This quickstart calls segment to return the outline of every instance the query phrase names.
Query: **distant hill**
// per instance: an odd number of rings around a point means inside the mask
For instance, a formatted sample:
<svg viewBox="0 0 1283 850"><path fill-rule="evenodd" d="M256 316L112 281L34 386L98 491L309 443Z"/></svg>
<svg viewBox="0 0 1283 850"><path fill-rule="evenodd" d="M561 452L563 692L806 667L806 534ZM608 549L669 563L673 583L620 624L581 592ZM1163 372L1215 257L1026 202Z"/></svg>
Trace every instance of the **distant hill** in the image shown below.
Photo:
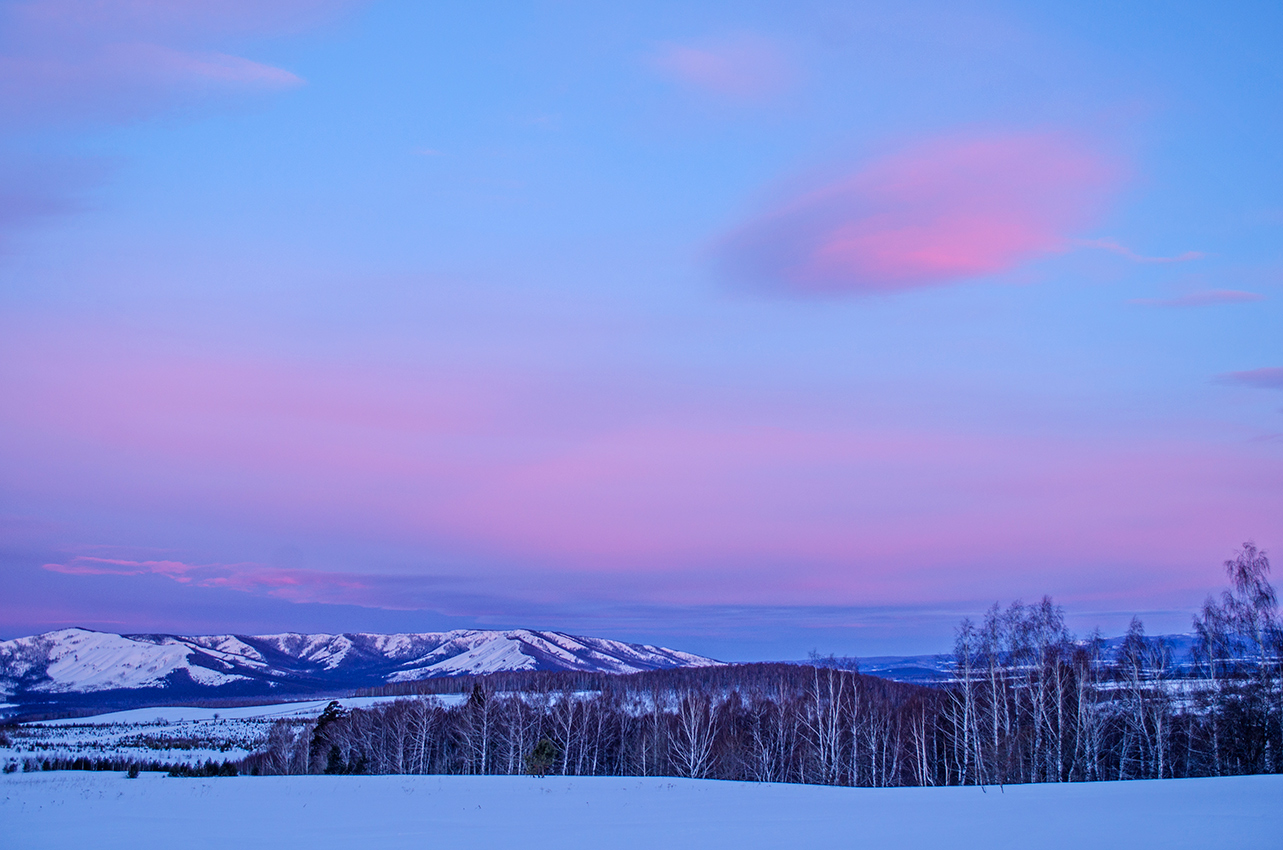
<svg viewBox="0 0 1283 850"><path fill-rule="evenodd" d="M630 673L660 669L717 665L714 659L661 647L545 631L522 630L500 631L474 630L392 635L362 633L187 636L161 634L122 635L74 628L0 642L0 694L10 710L144 704L163 700L318 693L430 678L526 670Z"/></svg>
<svg viewBox="0 0 1283 850"><path fill-rule="evenodd" d="M858 669L861 673L908 683L935 684L950 681L954 678L955 659L952 653L903 656L841 657L834 656L814 658L796 663L843 669ZM1174 667L1179 670L1189 667L1195 638L1187 634L1152 635L1149 640L1163 640L1169 647ZM1111 660L1124 640L1122 636L1104 640L1104 657Z"/></svg>

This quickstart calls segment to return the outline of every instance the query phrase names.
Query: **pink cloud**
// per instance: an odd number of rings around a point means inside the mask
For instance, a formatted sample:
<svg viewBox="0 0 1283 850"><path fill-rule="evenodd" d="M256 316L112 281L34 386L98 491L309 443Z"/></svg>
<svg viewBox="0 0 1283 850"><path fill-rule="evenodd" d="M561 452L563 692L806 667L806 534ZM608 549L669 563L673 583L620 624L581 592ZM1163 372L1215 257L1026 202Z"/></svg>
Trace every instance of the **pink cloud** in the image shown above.
<svg viewBox="0 0 1283 850"><path fill-rule="evenodd" d="M734 277L788 292L814 294L889 292L948 283L1005 272L1041 255L1068 250L1070 233L1088 223L1116 178L1115 171L1103 158L1066 134L1013 134L939 139L868 164L854 173L792 198L748 223L725 240L720 250L725 266Z"/></svg>
<svg viewBox="0 0 1283 850"><path fill-rule="evenodd" d="M9 5L0 15L0 25L9 31L0 44L0 111L10 122L51 121L61 122L120 121L142 117L189 99L213 95L277 90L300 85L302 81L289 71L226 52L219 48L235 38L270 35L314 22L348 4L324 0L266 0L261 3L144 2L140 0L37 0Z"/></svg>
<svg viewBox="0 0 1283 850"><path fill-rule="evenodd" d="M45 570L69 575L129 577L155 575L195 587L229 589L303 603L308 602L379 605L379 599L372 599L369 592L380 584L388 584L390 576L358 576L353 574L312 570L276 568L252 563L224 564L190 564L178 561L139 561L83 556L77 556L64 563L50 563L42 565Z"/></svg>
<svg viewBox="0 0 1283 850"><path fill-rule="evenodd" d="M1220 382L1266 389L1283 389L1283 367L1266 367L1252 370L1227 373L1219 378Z"/></svg>
<svg viewBox="0 0 1283 850"><path fill-rule="evenodd" d="M1076 244L1085 247L1097 248L1111 252L1137 263L1150 264L1160 264L1186 262L1202 259L1206 256L1203 252L1193 251L1188 251L1178 255L1169 257L1141 255L1113 239L1096 239L1094 240L1077 240Z"/></svg>
<svg viewBox="0 0 1283 850"><path fill-rule="evenodd" d="M180 582L186 583L191 580L187 574L199 567L175 561L135 561L85 556L78 556L64 564L49 563L44 565L43 569L70 575L82 575L135 576L153 574L166 576Z"/></svg>
<svg viewBox="0 0 1283 850"><path fill-rule="evenodd" d="M1171 307L1202 306L1220 304L1257 302L1265 300L1265 296L1257 293L1235 290L1206 290L1166 299L1132 299L1129 303L1147 306Z"/></svg>
<svg viewBox="0 0 1283 850"><path fill-rule="evenodd" d="M759 100L780 94L794 83L797 75L796 70L786 54L776 42L756 35L740 34L734 36L697 45L663 44L651 58L652 65L662 74L684 85L719 96L741 100Z"/></svg>
<svg viewBox="0 0 1283 850"><path fill-rule="evenodd" d="M133 578L153 576L167 579L190 588L228 590L300 604L351 605L389 610L406 611L458 607L460 599L468 598L448 581L437 577L411 574L367 573L274 567L258 563L191 563L173 560L136 560L79 555L65 561L42 564L45 571L71 576Z"/></svg>

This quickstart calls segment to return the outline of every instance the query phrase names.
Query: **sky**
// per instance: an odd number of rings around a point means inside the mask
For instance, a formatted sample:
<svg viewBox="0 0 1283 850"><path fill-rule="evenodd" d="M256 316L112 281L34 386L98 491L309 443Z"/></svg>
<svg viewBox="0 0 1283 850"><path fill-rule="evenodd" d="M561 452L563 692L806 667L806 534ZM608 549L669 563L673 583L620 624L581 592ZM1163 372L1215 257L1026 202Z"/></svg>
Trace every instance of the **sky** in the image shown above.
<svg viewBox="0 0 1283 850"><path fill-rule="evenodd" d="M0 638L74 625L124 632L412 631L531 627L658 643L730 660L945 651L959 619L999 602L1053 595L1077 631L1119 632L1138 613L1152 632L1182 632L1239 543L1283 546L1283 10L1276 3L818 2L431 3L396 0L32 0L0 3Z"/></svg>

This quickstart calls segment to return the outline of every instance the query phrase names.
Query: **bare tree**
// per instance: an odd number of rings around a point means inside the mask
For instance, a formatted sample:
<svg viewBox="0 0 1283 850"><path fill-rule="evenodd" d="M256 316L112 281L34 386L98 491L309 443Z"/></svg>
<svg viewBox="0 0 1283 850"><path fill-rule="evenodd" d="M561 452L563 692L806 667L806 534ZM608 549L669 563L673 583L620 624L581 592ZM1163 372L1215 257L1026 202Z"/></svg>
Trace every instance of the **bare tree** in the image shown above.
<svg viewBox="0 0 1283 850"><path fill-rule="evenodd" d="M335 706L313 722L283 721L273 726L265 747L245 761L245 773L520 773L542 741L541 767L572 775L665 775L860 785L999 783L1213 775L1279 770L1283 739L1279 681L1278 612L1265 554L1249 544L1227 566L1230 590L1206 603L1195 623L1194 667L1186 671L1165 641L1147 637L1138 618L1114 651L1097 632L1080 642L1067 633L1062 610L1046 597L1039 604L989 608L980 627L966 620L958 629L953 680L936 687L901 684L843 669L832 659L817 658L812 666L765 664L662 671L625 676L537 673L395 685L398 694L462 693L468 698L450 707L423 695L344 712Z"/></svg>
<svg viewBox="0 0 1283 850"><path fill-rule="evenodd" d="M671 732L671 745L675 764L681 775L693 778L704 778L711 767L714 740L716 729L716 717L711 698L701 690L695 690L685 695L680 701Z"/></svg>

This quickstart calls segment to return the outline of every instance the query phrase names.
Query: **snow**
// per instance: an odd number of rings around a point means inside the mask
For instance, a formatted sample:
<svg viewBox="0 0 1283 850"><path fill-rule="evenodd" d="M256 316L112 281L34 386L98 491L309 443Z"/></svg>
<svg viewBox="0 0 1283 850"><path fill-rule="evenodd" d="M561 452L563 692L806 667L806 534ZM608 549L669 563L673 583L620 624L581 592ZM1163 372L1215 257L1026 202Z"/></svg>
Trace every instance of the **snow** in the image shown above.
<svg viewBox="0 0 1283 850"><path fill-rule="evenodd" d="M214 657L224 661L241 664L254 669L263 669L268 666L260 652L235 636L222 635L220 636L202 636L182 638L183 641L201 648Z"/></svg>
<svg viewBox="0 0 1283 850"><path fill-rule="evenodd" d="M410 681L424 678L431 675L473 673L482 673L500 670L515 670L532 669L536 662L521 651L521 644L501 639L491 639L479 642L466 651L446 657L429 665L389 676L389 681Z"/></svg>
<svg viewBox="0 0 1283 850"><path fill-rule="evenodd" d="M65 726L199 722L222 720L272 720L284 718L316 718L332 700L324 699L232 708L175 706L132 709L87 717L61 719L41 722L41 726ZM336 700L345 708L366 708L377 703L388 702L407 697L362 697L358 698L340 698ZM442 699L448 704L454 701L462 702L467 695L445 695Z"/></svg>
<svg viewBox="0 0 1283 850"><path fill-rule="evenodd" d="M626 673L661 667L714 665L714 660L667 649L595 638L580 638L556 632L464 630L415 634L284 634L240 637L234 636L119 635L79 629L65 629L41 635L0 642L0 697L11 698L21 687L32 692L60 694L165 687L172 674L183 671L197 684L212 687L255 681L288 682L299 675L309 680L318 665L334 687L362 687L375 682L409 681L439 675L477 674L548 667ZM248 641L272 648L286 657L270 661Z"/></svg>
<svg viewBox="0 0 1283 850"><path fill-rule="evenodd" d="M9 746L0 746L0 764L20 763L25 759L66 758L116 758L167 763L236 760L263 746L274 722L282 719L302 722L317 718L331 700L321 699L269 705L230 708L170 706L133 709L94 716L22 724L9 730ZM345 708L364 708L405 697L339 698ZM466 694L450 694L430 698L446 705L459 705L467 699Z"/></svg>
<svg viewBox="0 0 1283 850"><path fill-rule="evenodd" d="M368 847L390 850L430 847L615 848L776 848L797 846L1011 850L1127 847L1131 850L1230 847L1252 850L1279 846L1283 776L1017 786L1000 789L954 788L858 789L647 778L409 777L246 777L200 780L147 775L131 781L120 774L52 772L0 776L0 817L9 846L38 850L141 848L307 847L311 850Z"/></svg>
<svg viewBox="0 0 1283 850"><path fill-rule="evenodd" d="M399 658L412 650L414 643L412 636L404 634L396 634L388 635L365 633L359 635L368 640L381 652L387 657L394 658Z"/></svg>
<svg viewBox="0 0 1283 850"><path fill-rule="evenodd" d="M77 691L87 692L121 688L134 688L159 685L172 672L184 668L197 683L212 685L226 684L244 678L188 665L189 648L168 637L157 643L110 634L77 629L68 629L52 633L53 640L46 672L51 681L40 689L54 692Z"/></svg>

